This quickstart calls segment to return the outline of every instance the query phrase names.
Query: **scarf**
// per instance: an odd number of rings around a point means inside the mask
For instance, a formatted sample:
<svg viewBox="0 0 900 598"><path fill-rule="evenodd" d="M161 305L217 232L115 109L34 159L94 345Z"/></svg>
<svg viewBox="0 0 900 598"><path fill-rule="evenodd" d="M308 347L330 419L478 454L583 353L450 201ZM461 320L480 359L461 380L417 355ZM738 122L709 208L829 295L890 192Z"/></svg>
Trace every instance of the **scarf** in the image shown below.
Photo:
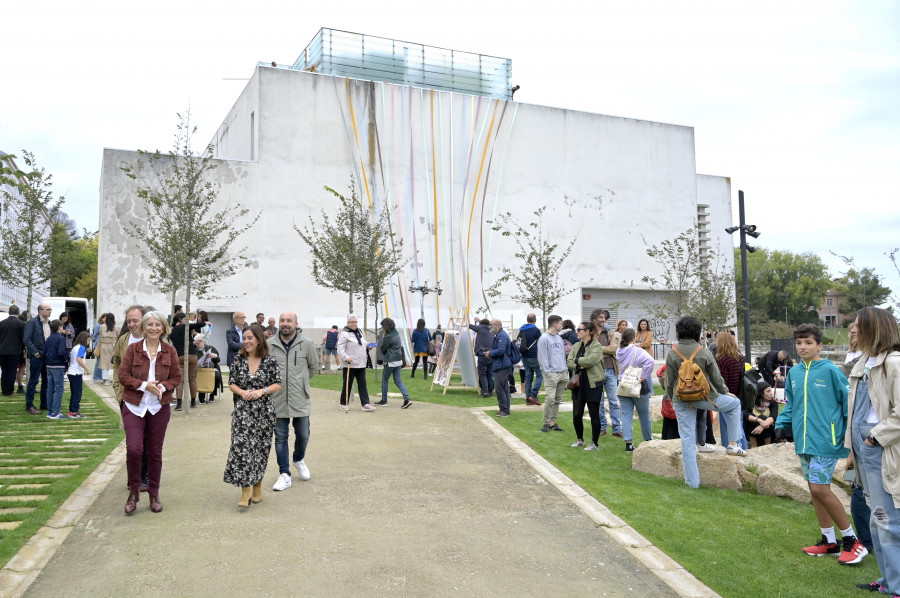
<svg viewBox="0 0 900 598"><path fill-rule="evenodd" d="M352 330L347 326L345 326L344 331L354 333L357 339L358 344L362 345L361 340L361 334L358 328L356 330Z"/></svg>

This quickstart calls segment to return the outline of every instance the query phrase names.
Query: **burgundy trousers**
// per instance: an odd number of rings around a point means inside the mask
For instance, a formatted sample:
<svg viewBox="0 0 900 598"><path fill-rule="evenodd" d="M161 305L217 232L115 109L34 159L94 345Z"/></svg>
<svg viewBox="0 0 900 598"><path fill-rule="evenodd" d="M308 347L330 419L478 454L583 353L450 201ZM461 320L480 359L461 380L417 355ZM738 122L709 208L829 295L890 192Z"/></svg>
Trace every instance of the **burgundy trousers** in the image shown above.
<svg viewBox="0 0 900 598"><path fill-rule="evenodd" d="M129 488L134 492L138 492L141 481L141 463L146 439L146 447L148 459L149 494L158 496L162 469L162 449L167 428L171 415L171 405L164 405L155 416L148 411L143 417L138 417L131 412L127 406L123 405L122 416L126 437L126 462Z"/></svg>

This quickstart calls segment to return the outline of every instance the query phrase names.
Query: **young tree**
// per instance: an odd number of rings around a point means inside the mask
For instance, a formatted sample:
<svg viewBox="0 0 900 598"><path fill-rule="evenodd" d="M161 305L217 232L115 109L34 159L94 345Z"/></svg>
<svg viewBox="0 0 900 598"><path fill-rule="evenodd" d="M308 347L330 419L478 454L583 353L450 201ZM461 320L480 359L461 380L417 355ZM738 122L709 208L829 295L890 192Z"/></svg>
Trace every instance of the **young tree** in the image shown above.
<svg viewBox="0 0 900 598"><path fill-rule="evenodd" d="M659 279L648 276L642 277L642 281L649 284L656 290L666 291L657 301L646 303L644 307L653 318L669 320L690 314L699 319L707 329L733 327L735 320L735 293L733 268L728 267L720 248L710 249L702 256L696 228L688 228L673 239L666 239L656 246L647 249L647 255L661 266L662 274Z"/></svg>
<svg viewBox="0 0 900 598"><path fill-rule="evenodd" d="M10 219L15 225L0 228L0 243L4 256L0 263L0 279L11 285L26 288L26 311L30 310L34 288L50 279L51 275L52 219L65 201L64 196L56 197L52 190L52 175L46 173L45 169L38 167L34 154L23 150L24 171L13 170L10 166L3 166L2 182L13 186L17 191L3 190L3 207L10 215Z"/></svg>
<svg viewBox="0 0 900 598"><path fill-rule="evenodd" d="M125 224L125 232L140 243L140 254L149 266L151 282L164 292L171 292L173 307L176 291L183 288L185 295L185 312L190 313L192 296L209 297L212 286L248 266L250 260L245 255L247 246L238 242L241 235L258 221L261 212L252 215L249 209L228 205L222 206L218 201L220 185L212 178L218 163L213 157L212 145L206 146L202 154L195 154L190 141L197 128L191 125L189 112L183 116L179 113L173 149L166 154L139 150L140 158L133 164L124 164L119 167L131 179L138 183L137 197L141 199L142 219ZM186 349L183 367L186 378L188 368L188 353ZM190 338L186 325L184 343L187 348Z"/></svg>
<svg viewBox="0 0 900 598"><path fill-rule="evenodd" d="M349 313L353 313L353 298L359 298L363 301L364 316L363 329L367 327L367 308L370 300L377 302L383 294L386 282L410 260L403 257L402 242L392 229L387 208L378 213L363 206L356 192L354 179L351 175L349 198L326 185L325 189L340 201L338 213L332 217L323 209L319 223L310 216L307 225L302 229L294 225L295 229L312 254L311 272L316 283L325 288L347 293Z"/></svg>
<svg viewBox="0 0 900 598"><path fill-rule="evenodd" d="M846 299L842 303L839 310L842 314L855 314L864 307L879 306L887 302L891 295L891 289L883 285L883 277L876 273L874 268L865 267L859 268L852 257L841 255L831 251L830 253L841 260L848 266L848 270L844 273L842 277L836 280L836 290L844 293Z"/></svg>
<svg viewBox="0 0 900 598"><path fill-rule="evenodd" d="M560 269L570 255L578 237L577 233L561 252L559 245L550 242L550 235L543 229L543 218L547 209L545 205L534 212L530 223L523 226L508 212L499 216L498 220L491 224L494 231L499 231L503 237L512 237L516 245L514 257L519 261L515 268L503 265L501 270L502 274L487 291L487 295L492 298L500 297L502 285L512 281L516 290L511 296L513 300L539 310L541 314L541 327L545 327L547 314L552 311L566 295L580 289L582 285L569 285L562 282L558 275Z"/></svg>

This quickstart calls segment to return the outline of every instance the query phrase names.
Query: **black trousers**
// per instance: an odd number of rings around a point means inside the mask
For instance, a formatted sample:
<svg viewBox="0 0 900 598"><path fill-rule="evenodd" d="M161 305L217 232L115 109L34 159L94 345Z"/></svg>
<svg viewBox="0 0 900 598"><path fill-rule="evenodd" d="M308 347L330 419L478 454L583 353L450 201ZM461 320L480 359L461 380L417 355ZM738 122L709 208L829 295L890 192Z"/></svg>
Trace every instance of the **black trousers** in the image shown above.
<svg viewBox="0 0 900 598"><path fill-rule="evenodd" d="M343 378L340 400L341 405L348 405L348 396L351 392L352 394L354 379L358 386L358 392L360 399L362 405L368 405L370 401L367 389L367 385L366 374L367 368L350 368L346 367L342 368Z"/></svg>
<svg viewBox="0 0 900 598"><path fill-rule="evenodd" d="M2 355L0 358L0 392L5 396L12 395L15 391L15 383L19 365L20 355Z"/></svg>

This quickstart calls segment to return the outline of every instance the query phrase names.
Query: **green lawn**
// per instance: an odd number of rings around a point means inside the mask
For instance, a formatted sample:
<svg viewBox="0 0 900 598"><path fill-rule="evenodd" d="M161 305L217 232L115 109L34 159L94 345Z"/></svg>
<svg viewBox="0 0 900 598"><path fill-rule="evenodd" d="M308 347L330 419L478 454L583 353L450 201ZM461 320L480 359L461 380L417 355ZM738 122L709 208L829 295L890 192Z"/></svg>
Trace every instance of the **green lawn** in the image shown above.
<svg viewBox="0 0 900 598"><path fill-rule="evenodd" d="M85 385L80 411L88 417L80 420L48 420L44 411L39 417L24 412L24 395L18 394L8 397L0 397L0 567L4 566L70 495L96 468L121 441L125 433L119 429L120 415L111 409ZM63 397L63 409L68 409L68 390ZM68 442L80 439L94 439L90 442Z"/></svg>
<svg viewBox="0 0 900 598"><path fill-rule="evenodd" d="M565 416L559 423L567 433L540 433L541 413L513 412L512 416L499 422L698 578L724 597L792 596L849 596L858 594L853 584L875 580L879 574L873 554L857 566L840 566L835 558L817 558L806 556L800 549L815 542L820 534L812 506L784 499L707 487L690 489L679 479L663 478L631 470L631 455L624 452L623 440L608 435L601 438L599 451L591 452L568 447L574 439L571 418ZM586 437L591 425L585 420Z"/></svg>

